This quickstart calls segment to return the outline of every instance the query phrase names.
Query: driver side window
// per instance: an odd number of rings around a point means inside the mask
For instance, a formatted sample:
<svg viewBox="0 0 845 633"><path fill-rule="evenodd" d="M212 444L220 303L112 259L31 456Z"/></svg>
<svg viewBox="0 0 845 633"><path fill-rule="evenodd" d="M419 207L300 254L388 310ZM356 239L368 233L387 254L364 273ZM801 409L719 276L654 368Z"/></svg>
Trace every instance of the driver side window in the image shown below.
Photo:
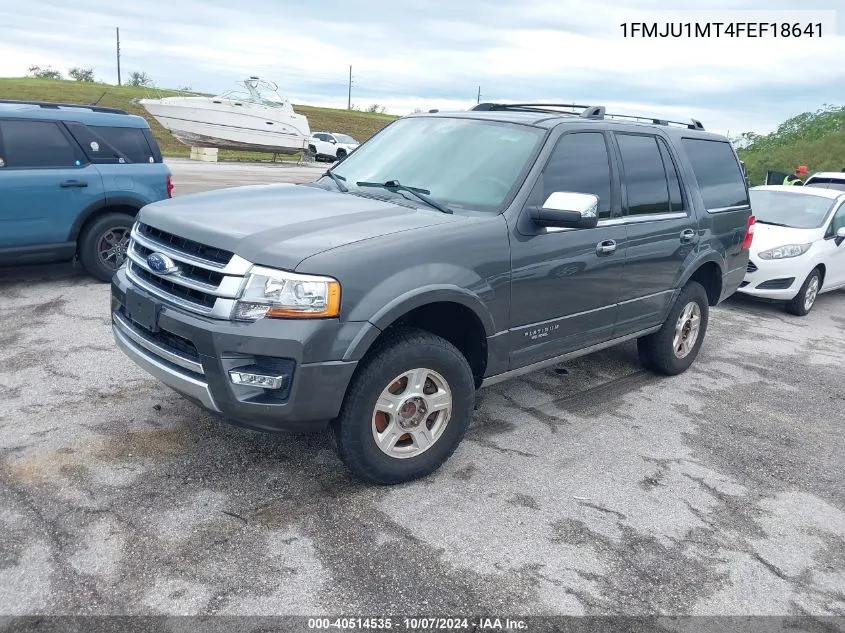
<svg viewBox="0 0 845 633"><path fill-rule="evenodd" d="M599 197L599 219L611 218L611 177L608 151L604 135L597 132L576 132L562 136L554 149L542 174L544 201L554 192L573 192L594 194Z"/></svg>

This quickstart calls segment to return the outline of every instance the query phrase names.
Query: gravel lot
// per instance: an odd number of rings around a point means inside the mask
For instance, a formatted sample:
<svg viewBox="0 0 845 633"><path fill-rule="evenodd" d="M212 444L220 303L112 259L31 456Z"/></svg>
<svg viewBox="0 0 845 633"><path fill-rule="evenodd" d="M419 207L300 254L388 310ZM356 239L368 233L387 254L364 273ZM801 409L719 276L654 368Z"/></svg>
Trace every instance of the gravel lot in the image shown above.
<svg viewBox="0 0 845 633"><path fill-rule="evenodd" d="M733 298L712 312L710 329L699 359L686 374L660 378L639 368L634 345L626 345L486 390L466 440L439 473L425 480L393 488L370 488L349 478L334 454L328 436L266 435L231 427L202 412L140 371L114 347L109 326L109 289L66 265L7 269L0 276L0 614L471 614L818 614L845 615L845 385L843 381L845 291L823 295L808 318L789 317L776 306ZM311 180L322 169L172 162L177 193L257 182Z"/></svg>

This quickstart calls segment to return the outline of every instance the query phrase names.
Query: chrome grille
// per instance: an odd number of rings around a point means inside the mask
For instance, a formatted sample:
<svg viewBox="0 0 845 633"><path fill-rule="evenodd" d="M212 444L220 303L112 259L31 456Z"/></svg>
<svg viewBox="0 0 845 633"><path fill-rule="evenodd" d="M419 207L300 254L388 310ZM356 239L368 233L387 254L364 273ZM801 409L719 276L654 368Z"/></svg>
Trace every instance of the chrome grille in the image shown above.
<svg viewBox="0 0 845 633"><path fill-rule="evenodd" d="M230 318L233 306L242 289L245 277L252 264L239 256L224 250L180 237L137 221L132 230L128 252L127 275L131 281L148 292L183 309L215 318L226 319ZM177 265L178 270L164 275L154 270L147 264L147 257L154 252L166 255Z"/></svg>

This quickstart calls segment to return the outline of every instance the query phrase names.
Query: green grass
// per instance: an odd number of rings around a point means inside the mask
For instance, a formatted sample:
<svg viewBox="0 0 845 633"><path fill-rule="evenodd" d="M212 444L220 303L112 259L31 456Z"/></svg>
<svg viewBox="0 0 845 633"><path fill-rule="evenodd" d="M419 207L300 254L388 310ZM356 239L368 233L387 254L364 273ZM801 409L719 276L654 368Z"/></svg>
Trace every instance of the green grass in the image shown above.
<svg viewBox="0 0 845 633"><path fill-rule="evenodd" d="M130 101L146 97L160 97L176 95L176 91L60 80L49 80L26 78L0 78L0 99L33 100L86 104L97 102L101 106L119 108L144 117L148 121L164 155L171 157L188 157L191 149L177 140L140 106ZM312 131L327 130L346 133L362 143L397 117L391 115L334 109L294 104L295 111L306 116ZM241 152L219 151L219 159L248 161L271 160L272 154ZM296 160L297 156L284 158Z"/></svg>
<svg viewBox="0 0 845 633"><path fill-rule="evenodd" d="M767 169L791 174L797 165L807 165L808 174L820 171L831 171L838 172L845 167L845 107L827 105L814 112L806 112L792 117L783 123L773 132L767 135L745 134L741 137L747 146L738 152L746 167L751 185L763 184Z"/></svg>

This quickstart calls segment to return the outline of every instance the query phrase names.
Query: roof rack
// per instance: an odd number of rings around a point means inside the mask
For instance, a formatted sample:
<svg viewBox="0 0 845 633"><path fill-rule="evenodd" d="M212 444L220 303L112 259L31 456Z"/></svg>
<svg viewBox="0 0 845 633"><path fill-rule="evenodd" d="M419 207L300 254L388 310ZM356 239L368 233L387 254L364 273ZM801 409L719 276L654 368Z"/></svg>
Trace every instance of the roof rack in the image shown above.
<svg viewBox="0 0 845 633"><path fill-rule="evenodd" d="M472 108L473 111L500 111L504 110L547 113L561 115L578 116L582 118L597 120L602 120L606 118L614 118L631 120L650 123L656 125L668 125L673 124L696 130L704 130L704 126L699 120L679 121L661 118L613 113L607 113L605 106L593 106L574 104L537 103L519 103L511 104L481 103ZM560 108L572 110L579 110L579 112L561 111Z"/></svg>
<svg viewBox="0 0 845 633"><path fill-rule="evenodd" d="M0 104L31 105L47 109L74 108L88 109L94 112L117 114L127 114L129 113L121 109L96 106L96 105L72 103L58 103L41 101L19 100L14 100L0 99Z"/></svg>

